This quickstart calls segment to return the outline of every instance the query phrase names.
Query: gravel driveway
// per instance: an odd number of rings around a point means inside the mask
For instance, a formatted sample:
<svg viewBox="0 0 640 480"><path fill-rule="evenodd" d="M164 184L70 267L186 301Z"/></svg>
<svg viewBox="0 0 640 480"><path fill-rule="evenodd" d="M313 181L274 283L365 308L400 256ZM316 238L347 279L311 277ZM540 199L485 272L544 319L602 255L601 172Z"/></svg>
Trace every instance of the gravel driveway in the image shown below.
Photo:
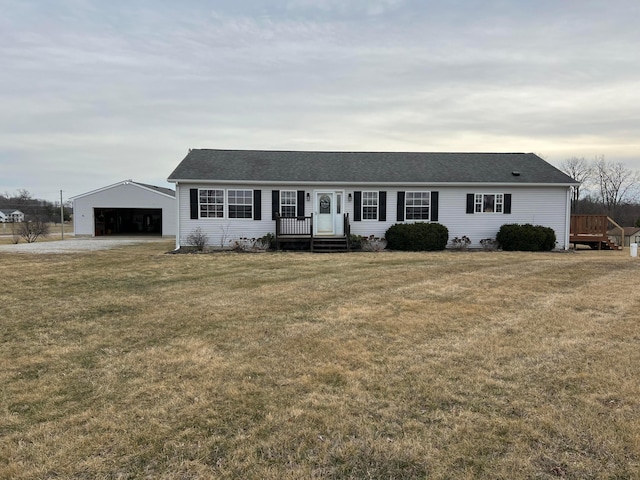
<svg viewBox="0 0 640 480"><path fill-rule="evenodd" d="M151 242L162 242L168 240L165 238L153 237L155 238L110 238L106 239L86 238L73 238L60 241L56 241L12 244L8 245L0 245L0 253L43 253L47 254L58 253L71 253L102 250L119 247L120 246Z"/></svg>

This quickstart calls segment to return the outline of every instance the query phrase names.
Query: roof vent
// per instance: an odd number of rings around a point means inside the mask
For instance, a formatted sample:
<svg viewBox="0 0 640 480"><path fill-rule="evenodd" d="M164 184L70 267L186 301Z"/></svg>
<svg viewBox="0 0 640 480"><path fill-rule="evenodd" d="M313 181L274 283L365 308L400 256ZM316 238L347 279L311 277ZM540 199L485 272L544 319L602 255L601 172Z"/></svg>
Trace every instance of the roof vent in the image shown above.
<svg viewBox="0 0 640 480"><path fill-rule="evenodd" d="M520 176L520 172L519 171L515 171L515 170L510 173L514 176Z"/></svg>

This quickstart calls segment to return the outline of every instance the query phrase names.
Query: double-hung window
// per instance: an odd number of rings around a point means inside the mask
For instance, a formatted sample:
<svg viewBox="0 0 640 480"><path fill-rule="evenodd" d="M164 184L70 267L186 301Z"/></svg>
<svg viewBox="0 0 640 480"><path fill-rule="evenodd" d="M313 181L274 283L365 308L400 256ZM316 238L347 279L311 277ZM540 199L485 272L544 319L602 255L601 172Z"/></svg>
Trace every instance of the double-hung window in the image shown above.
<svg viewBox="0 0 640 480"><path fill-rule="evenodd" d="M430 220L430 203L431 193L427 191L407 191L405 194L405 220Z"/></svg>
<svg viewBox="0 0 640 480"><path fill-rule="evenodd" d="M228 212L228 218L252 218L253 194L252 190L227 190Z"/></svg>
<svg viewBox="0 0 640 480"><path fill-rule="evenodd" d="M504 201L504 194L475 194L475 213L503 213Z"/></svg>
<svg viewBox="0 0 640 480"><path fill-rule="evenodd" d="M378 220L378 212L379 200L377 191L362 191L362 220Z"/></svg>
<svg viewBox="0 0 640 480"><path fill-rule="evenodd" d="M199 212L201 218L223 218L224 214L224 190L208 189L201 189L199 192Z"/></svg>
<svg viewBox="0 0 640 480"><path fill-rule="evenodd" d="M297 209L297 191L280 191L280 215L283 217L296 217Z"/></svg>

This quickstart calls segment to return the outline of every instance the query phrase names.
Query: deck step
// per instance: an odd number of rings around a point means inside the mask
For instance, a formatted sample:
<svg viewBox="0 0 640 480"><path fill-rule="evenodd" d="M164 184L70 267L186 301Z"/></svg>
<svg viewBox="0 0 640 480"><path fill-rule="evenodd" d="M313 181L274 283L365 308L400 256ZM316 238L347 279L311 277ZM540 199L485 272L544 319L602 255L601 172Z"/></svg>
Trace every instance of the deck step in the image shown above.
<svg viewBox="0 0 640 480"><path fill-rule="evenodd" d="M346 237L314 237L312 241L312 248L313 252L320 253L348 252L348 245Z"/></svg>

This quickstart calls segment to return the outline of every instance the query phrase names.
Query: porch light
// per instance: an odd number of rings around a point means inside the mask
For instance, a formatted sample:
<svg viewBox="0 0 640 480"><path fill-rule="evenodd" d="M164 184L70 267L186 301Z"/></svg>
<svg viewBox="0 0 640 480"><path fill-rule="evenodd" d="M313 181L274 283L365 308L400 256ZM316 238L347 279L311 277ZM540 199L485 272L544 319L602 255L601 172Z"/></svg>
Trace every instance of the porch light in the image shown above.
<svg viewBox="0 0 640 480"><path fill-rule="evenodd" d="M348 193L348 201L351 202L352 200L352 193Z"/></svg>
<svg viewBox="0 0 640 480"><path fill-rule="evenodd" d="M311 199L310 193L308 191L306 194L306 201L310 201Z"/></svg>

